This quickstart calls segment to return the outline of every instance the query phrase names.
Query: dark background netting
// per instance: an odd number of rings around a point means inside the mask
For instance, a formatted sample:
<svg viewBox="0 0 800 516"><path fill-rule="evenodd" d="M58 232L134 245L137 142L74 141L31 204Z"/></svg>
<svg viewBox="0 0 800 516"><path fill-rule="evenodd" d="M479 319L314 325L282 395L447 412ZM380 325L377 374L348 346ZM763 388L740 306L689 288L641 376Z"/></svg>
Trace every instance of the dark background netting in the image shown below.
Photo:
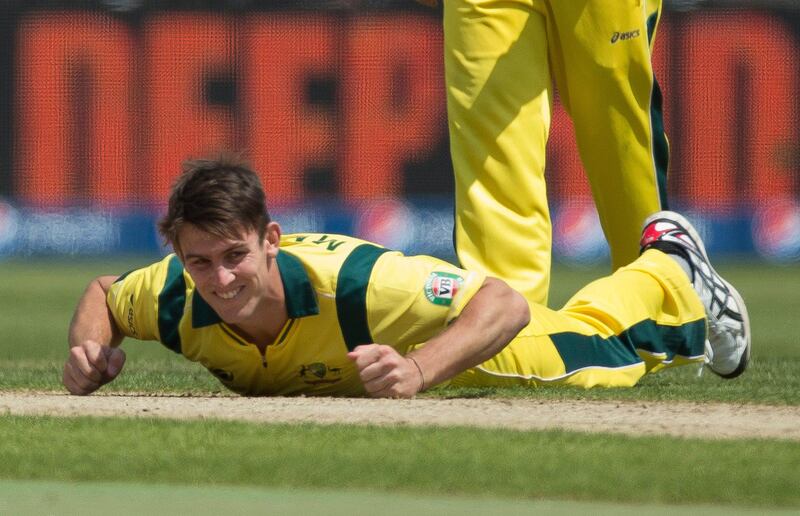
<svg viewBox="0 0 800 516"><path fill-rule="evenodd" d="M25 206L144 207L162 202L182 160L232 148L245 154L265 177L271 203L289 204L321 198L345 202L401 196L453 195L446 127L439 13L410 1L306 1L154 2L114 0L105 2L3 2L0 13L0 196ZM725 213L798 197L800 12L787 3L683 2L669 3L658 31L655 58L657 76L665 96L665 118L672 151L669 188L672 199L694 208ZM548 173L552 201L589 195L566 116L557 105L549 149ZM702 9L685 9L699 3Z"/></svg>

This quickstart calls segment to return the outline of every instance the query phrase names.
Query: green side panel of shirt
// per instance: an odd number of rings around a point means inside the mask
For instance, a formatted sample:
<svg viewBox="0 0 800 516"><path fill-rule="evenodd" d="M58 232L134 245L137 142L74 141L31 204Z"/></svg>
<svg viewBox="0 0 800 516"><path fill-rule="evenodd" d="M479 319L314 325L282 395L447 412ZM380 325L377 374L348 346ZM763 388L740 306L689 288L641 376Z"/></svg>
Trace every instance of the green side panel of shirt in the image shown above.
<svg viewBox="0 0 800 516"><path fill-rule="evenodd" d="M366 298L371 274L374 266L379 257L389 250L368 244L362 244L354 249L345 260L339 272L336 291L336 303L338 320L343 337L348 350L352 350L359 345L373 343L368 323Z"/></svg>
<svg viewBox="0 0 800 516"><path fill-rule="evenodd" d="M183 274L183 267L178 257L174 257L170 260L164 286L158 297L158 328L162 344L176 353L181 353L181 338L179 332L179 325L184 312L186 300L186 284Z"/></svg>

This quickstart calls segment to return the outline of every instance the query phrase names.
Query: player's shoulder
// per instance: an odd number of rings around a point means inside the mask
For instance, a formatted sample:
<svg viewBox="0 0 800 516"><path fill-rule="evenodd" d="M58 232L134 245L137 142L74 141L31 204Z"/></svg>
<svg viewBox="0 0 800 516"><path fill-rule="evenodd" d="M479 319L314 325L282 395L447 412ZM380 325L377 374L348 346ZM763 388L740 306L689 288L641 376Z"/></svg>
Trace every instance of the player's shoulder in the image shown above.
<svg viewBox="0 0 800 516"><path fill-rule="evenodd" d="M346 235L329 233L294 233L292 234L286 234L281 236L280 247L296 254L319 255L329 255L334 254L347 255L357 248L363 245L368 245L378 247L382 247L377 244Z"/></svg>
<svg viewBox="0 0 800 516"><path fill-rule="evenodd" d="M186 274L182 263L175 253L170 253L159 260L146 265L132 269L118 276L114 282L114 285L119 288L126 284L129 286L147 286L151 288L158 288L168 282L182 281L185 283L191 283L191 278Z"/></svg>
<svg viewBox="0 0 800 516"><path fill-rule="evenodd" d="M334 291L342 277L349 278L355 276L368 278L373 265L383 254L390 254L388 249L368 241L344 235L327 233L301 233L282 235L278 263L282 271L286 269L298 271L298 265L300 265L315 287L324 291Z"/></svg>

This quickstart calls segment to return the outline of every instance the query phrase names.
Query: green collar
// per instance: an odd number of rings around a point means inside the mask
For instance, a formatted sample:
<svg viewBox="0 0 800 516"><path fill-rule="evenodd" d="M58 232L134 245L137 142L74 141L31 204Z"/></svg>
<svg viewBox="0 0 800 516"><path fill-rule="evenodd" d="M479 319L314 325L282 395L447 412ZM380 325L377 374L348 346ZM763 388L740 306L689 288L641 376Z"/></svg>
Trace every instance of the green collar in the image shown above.
<svg viewBox="0 0 800 516"><path fill-rule="evenodd" d="M315 291L301 261L290 253L280 250L276 259L280 275L283 282L286 307L289 318L295 318L320 314Z"/></svg>
<svg viewBox="0 0 800 516"><path fill-rule="evenodd" d="M208 326L221 322L222 322L219 316L208 304L201 296L199 292L195 289L192 296L192 328L198 328Z"/></svg>
<svg viewBox="0 0 800 516"><path fill-rule="evenodd" d="M284 286L284 291L287 313L290 319L319 314L319 308L314 290L308 275L299 259L286 252L279 251L276 260L280 276ZM220 317L201 296L196 289L193 294L192 305L192 327L197 328L208 326L222 322Z"/></svg>

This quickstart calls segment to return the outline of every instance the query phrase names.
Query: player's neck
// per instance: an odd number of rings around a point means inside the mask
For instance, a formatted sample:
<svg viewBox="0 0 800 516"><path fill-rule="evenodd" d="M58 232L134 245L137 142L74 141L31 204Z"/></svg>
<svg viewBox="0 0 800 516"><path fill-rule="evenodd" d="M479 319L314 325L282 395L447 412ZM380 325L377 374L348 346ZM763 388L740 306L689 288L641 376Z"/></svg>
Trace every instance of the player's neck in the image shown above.
<svg viewBox="0 0 800 516"><path fill-rule="evenodd" d="M236 325L228 325L248 341L253 343L263 351L266 347L275 341L288 320L284 287L276 264L274 264L269 273L270 279L264 296L248 321L242 321Z"/></svg>

